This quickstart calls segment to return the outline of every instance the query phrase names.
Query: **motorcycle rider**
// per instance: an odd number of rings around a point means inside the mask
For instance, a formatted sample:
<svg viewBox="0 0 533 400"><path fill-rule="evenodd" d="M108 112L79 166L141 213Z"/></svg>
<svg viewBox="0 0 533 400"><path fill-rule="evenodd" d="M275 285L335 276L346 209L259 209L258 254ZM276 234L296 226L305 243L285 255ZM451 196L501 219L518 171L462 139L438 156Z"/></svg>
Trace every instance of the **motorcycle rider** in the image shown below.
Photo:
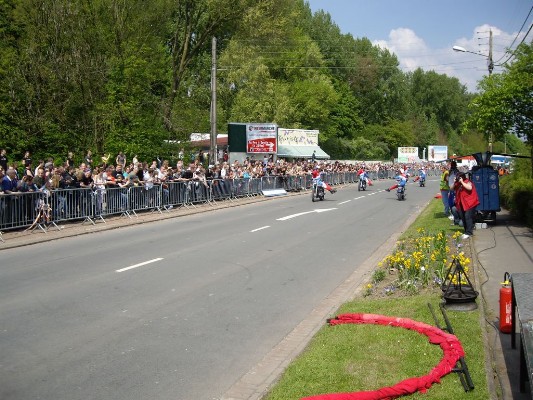
<svg viewBox="0 0 533 400"><path fill-rule="evenodd" d="M422 180L424 182L426 179L426 172L424 168L425 167L423 167L419 169L419 175L416 177L414 181L416 182L420 180Z"/></svg>
<svg viewBox="0 0 533 400"><path fill-rule="evenodd" d="M314 166L312 173L313 182L327 190L332 194L336 192L336 189L332 188L329 184L321 180L321 172L318 166Z"/></svg>
<svg viewBox="0 0 533 400"><path fill-rule="evenodd" d="M362 165L358 171L357 173L359 177L360 180L364 180L368 187L369 182L368 175L367 173L364 165Z"/></svg>
<svg viewBox="0 0 533 400"><path fill-rule="evenodd" d="M399 172L398 176L395 177L395 178L398 183L393 185L389 188L386 189L387 192L389 192L394 189L398 188L399 186L404 188L404 190L408 179L406 173L401 169L397 172Z"/></svg>

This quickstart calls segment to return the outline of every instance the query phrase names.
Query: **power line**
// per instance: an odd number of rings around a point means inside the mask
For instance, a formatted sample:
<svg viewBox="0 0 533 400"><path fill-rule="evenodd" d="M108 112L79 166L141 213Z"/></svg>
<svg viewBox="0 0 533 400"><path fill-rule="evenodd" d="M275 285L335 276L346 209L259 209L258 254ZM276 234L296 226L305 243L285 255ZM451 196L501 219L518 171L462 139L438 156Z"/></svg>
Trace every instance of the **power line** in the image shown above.
<svg viewBox="0 0 533 400"><path fill-rule="evenodd" d="M519 47L525 40L531 31L533 27L533 24L531 24L530 27L517 47ZM515 56L515 53L513 51L508 58L503 62L499 64L501 65L505 64L508 62Z"/></svg>
<svg viewBox="0 0 533 400"><path fill-rule="evenodd" d="M513 41L509 47L510 48L512 48L514 44L515 43L527 22L533 10L533 5L530 9L528 14L518 32L516 36ZM523 43L523 42L531 30L531 25L528 31L525 35L520 44ZM505 56L509 51L507 51L501 58L494 63L500 63L500 62ZM512 53L511 52L511 56L504 62L501 64L505 64L512 57Z"/></svg>

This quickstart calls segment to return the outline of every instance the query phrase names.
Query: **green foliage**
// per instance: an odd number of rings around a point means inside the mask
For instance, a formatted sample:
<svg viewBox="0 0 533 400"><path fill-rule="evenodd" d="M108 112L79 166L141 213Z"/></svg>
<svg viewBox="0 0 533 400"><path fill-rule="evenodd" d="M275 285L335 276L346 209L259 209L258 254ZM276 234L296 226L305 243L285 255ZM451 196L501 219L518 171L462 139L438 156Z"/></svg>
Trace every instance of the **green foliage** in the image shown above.
<svg viewBox="0 0 533 400"><path fill-rule="evenodd" d="M438 74L433 71L425 72L420 69L418 69L410 75L411 84L410 88L414 103L417 109L424 114L428 120L433 117L435 117L440 127L445 128L458 129L464 119L469 97L467 96L465 87L460 84L457 78L451 78L444 75Z"/></svg>
<svg viewBox="0 0 533 400"><path fill-rule="evenodd" d="M508 209L521 220L526 222L529 227L533 228L533 180L532 176L526 177L519 173L517 174L514 173L500 178L500 197L502 205Z"/></svg>
<svg viewBox="0 0 533 400"><path fill-rule="evenodd" d="M494 74L485 78L480 82L481 94L471 103L469 116L466 122L466 127L474 128L485 134L486 138L493 134L497 140L501 140L506 133L513 132L526 139L530 144L533 140L533 99L531 95L531 89L533 85L533 43L524 43L518 47L515 53L515 61L511 64L506 66L506 70L501 74Z"/></svg>
<svg viewBox="0 0 533 400"><path fill-rule="evenodd" d="M342 33L329 14L322 12L313 13L305 0L269 0L258 2L247 0L207 0L187 1L153 0L148 8L143 0L126 1L96 0L89 2L22 0L0 0L0 148L7 148L10 160L19 159L25 150L30 150L36 159L51 156L62 161L69 150L80 156L91 148L97 157L125 151L130 158L135 154L144 159L167 153L163 140L186 141L191 132L206 132L210 130L211 76L211 39L217 37L217 128L222 133L229 121L250 122L275 122L284 127L320 129L322 141L333 158L390 159L398 145L416 145L445 144L464 117L464 104L468 97L454 79L433 73L403 74L395 55L374 45L366 38L357 38Z"/></svg>

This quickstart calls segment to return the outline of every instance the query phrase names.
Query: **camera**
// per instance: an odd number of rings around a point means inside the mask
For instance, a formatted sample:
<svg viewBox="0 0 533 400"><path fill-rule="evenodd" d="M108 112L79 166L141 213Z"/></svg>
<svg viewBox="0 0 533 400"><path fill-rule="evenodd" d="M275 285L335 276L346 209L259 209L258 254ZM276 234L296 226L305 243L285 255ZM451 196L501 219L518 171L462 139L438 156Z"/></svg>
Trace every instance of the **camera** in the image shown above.
<svg viewBox="0 0 533 400"><path fill-rule="evenodd" d="M464 173L460 173L456 175L455 179L456 183L457 181L458 183L461 178L464 179L466 178L466 174Z"/></svg>

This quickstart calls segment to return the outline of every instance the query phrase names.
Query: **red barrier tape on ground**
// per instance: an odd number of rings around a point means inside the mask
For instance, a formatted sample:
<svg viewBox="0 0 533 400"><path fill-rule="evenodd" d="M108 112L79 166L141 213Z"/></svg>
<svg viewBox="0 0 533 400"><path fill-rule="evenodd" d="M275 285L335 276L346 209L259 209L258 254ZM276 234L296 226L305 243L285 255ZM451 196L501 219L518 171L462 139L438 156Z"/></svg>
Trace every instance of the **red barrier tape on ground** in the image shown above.
<svg viewBox="0 0 533 400"><path fill-rule="evenodd" d="M409 378L389 387L385 387L374 391L369 391L346 393L326 394L302 398L301 400L371 400L392 399L419 391L423 393L435 383L440 383L440 378L450 373L455 366L458 360L464 355L464 351L460 342L455 335L447 333L436 327L419 322L404 318L398 318L372 314L343 314L330 321L330 325L349 324L373 324L400 327L416 331L427 336L430 343L439 345L443 352L443 357L437 366L432 369L429 374L421 377Z"/></svg>

